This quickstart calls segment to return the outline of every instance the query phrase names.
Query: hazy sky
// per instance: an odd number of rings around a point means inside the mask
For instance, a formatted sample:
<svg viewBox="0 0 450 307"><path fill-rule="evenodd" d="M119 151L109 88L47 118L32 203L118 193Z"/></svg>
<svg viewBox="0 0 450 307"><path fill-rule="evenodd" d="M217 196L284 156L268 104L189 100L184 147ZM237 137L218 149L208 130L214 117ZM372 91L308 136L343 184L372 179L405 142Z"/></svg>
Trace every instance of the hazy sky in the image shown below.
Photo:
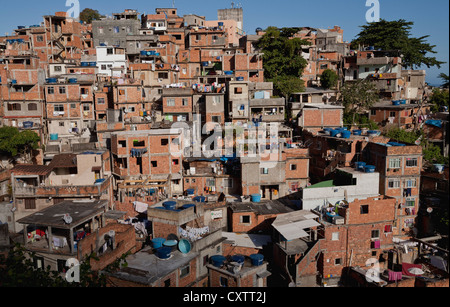
<svg viewBox="0 0 450 307"><path fill-rule="evenodd" d="M344 40L350 41L361 31L360 26L366 24L366 0L345 0L297 1L281 0L276 1L262 0L237 0L233 4L242 6L244 11L244 30L249 34L254 34L256 28L260 27L264 29L269 26L284 27L291 27L306 26L320 28L331 28L336 25L344 29ZM388 21L402 19L414 22L412 35L416 37L431 35L426 41L435 46L437 60L448 62L439 69L435 68L427 69L427 82L437 85L441 84L441 80L436 77L442 72L449 74L449 0L379 0L380 6L380 17ZM98 10L101 14L110 15L116 12L121 12L125 9L135 9L142 13L153 14L156 8L169 8L174 7L178 9L178 15L195 14L205 16L207 20L217 20L217 9L231 8L232 1L178 0L151 0L147 1L129 0L125 1L109 0L99 0L95 1L79 0L81 10L88 7ZM41 23L43 15L53 14L58 11L67 11L66 0L23 0L19 2L11 1L2 1L2 6L0 12L0 35L11 33L20 25L28 26Z"/></svg>

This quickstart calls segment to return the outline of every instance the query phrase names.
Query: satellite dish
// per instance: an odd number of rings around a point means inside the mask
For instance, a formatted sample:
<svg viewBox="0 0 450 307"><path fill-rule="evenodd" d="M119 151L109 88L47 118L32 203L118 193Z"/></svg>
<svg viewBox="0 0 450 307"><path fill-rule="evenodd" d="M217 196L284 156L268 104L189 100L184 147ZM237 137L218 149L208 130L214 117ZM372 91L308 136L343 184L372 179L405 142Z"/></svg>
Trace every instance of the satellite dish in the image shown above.
<svg viewBox="0 0 450 307"><path fill-rule="evenodd" d="M71 216L69 214L65 214L63 218L64 222L67 224L71 224L73 220Z"/></svg>

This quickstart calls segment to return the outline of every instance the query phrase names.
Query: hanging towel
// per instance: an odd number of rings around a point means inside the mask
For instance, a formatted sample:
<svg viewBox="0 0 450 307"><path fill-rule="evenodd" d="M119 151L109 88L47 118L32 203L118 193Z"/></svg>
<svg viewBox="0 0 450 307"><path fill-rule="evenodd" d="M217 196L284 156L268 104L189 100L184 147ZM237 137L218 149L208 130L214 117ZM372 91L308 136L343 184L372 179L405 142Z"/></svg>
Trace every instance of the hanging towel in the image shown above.
<svg viewBox="0 0 450 307"><path fill-rule="evenodd" d="M389 281L394 281L401 280L402 278L402 272L398 272L390 271L390 269L388 274L389 276Z"/></svg>
<svg viewBox="0 0 450 307"><path fill-rule="evenodd" d="M417 268L422 269L422 265L418 264L412 264L403 262L402 265L402 274L408 276L417 276L415 275L410 273L408 270L412 268Z"/></svg>

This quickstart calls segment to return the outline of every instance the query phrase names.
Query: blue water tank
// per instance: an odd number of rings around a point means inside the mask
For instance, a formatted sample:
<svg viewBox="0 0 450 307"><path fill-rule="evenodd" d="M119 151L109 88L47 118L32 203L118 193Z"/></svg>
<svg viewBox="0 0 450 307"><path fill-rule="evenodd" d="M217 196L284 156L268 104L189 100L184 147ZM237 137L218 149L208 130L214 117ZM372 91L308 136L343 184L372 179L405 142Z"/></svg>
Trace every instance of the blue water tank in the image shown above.
<svg viewBox="0 0 450 307"><path fill-rule="evenodd" d="M210 258L213 265L216 267L220 268L222 266L226 259L224 256L220 255L215 255Z"/></svg>
<svg viewBox="0 0 450 307"><path fill-rule="evenodd" d="M206 197L204 196L197 196L192 199L197 202L202 202L202 203L206 201Z"/></svg>
<svg viewBox="0 0 450 307"><path fill-rule="evenodd" d="M400 101L398 100L394 100L393 99L392 104L396 106L400 105Z"/></svg>
<svg viewBox="0 0 450 307"><path fill-rule="evenodd" d="M53 141L57 141L59 136L58 134L50 134L50 140Z"/></svg>
<svg viewBox="0 0 450 307"><path fill-rule="evenodd" d="M170 258L171 252L172 252L172 248L170 247L162 247L156 250L156 255L157 253L158 258L162 259L166 259Z"/></svg>
<svg viewBox="0 0 450 307"><path fill-rule="evenodd" d="M345 130L341 132L341 137L345 139L349 139L351 135L351 132L346 130Z"/></svg>
<svg viewBox="0 0 450 307"><path fill-rule="evenodd" d="M366 162L356 162L355 165L356 170L360 170L363 171L366 165Z"/></svg>
<svg viewBox="0 0 450 307"><path fill-rule="evenodd" d="M181 253L186 254L190 252L192 248L190 242L185 239L181 239L178 244L178 248Z"/></svg>
<svg viewBox="0 0 450 307"><path fill-rule="evenodd" d="M337 129L332 130L330 131L330 135L333 137L337 137L341 132L341 130Z"/></svg>
<svg viewBox="0 0 450 307"><path fill-rule="evenodd" d="M262 198L261 194L252 194L251 197L251 201L254 202L259 203L261 200L261 196Z"/></svg>
<svg viewBox="0 0 450 307"><path fill-rule="evenodd" d="M243 263L244 265L245 257L242 255L233 255L231 258L232 262L235 262L242 265Z"/></svg>
<svg viewBox="0 0 450 307"><path fill-rule="evenodd" d="M360 130L353 130L353 134L355 135L359 135L358 136L362 134L362 131Z"/></svg>
<svg viewBox="0 0 450 307"><path fill-rule="evenodd" d="M96 67L97 63L98 62L89 62L90 66L95 67Z"/></svg>
<svg viewBox="0 0 450 307"><path fill-rule="evenodd" d="M403 105L407 103L407 100L405 99L401 100L400 99L400 104Z"/></svg>
<svg viewBox="0 0 450 307"><path fill-rule="evenodd" d="M177 246L178 242L177 240L167 240L162 244L165 246L169 247L173 247Z"/></svg>
<svg viewBox="0 0 450 307"><path fill-rule="evenodd" d="M84 67L85 67L89 66L89 62L81 62L81 66Z"/></svg>
<svg viewBox="0 0 450 307"><path fill-rule="evenodd" d="M72 84L77 83L77 79L75 78L71 78L67 80L69 81L68 82Z"/></svg>
<svg viewBox="0 0 450 307"><path fill-rule="evenodd" d="M168 209L169 210L175 210L176 208L176 203L177 205L176 201L168 201L163 203L164 208Z"/></svg>
<svg viewBox="0 0 450 307"><path fill-rule="evenodd" d="M164 238L155 238L151 240L152 244L154 249L158 249L162 247L164 242L167 240Z"/></svg>
<svg viewBox="0 0 450 307"><path fill-rule="evenodd" d="M189 195L193 195L195 193L195 189L187 189L187 194Z"/></svg>
<svg viewBox="0 0 450 307"><path fill-rule="evenodd" d="M375 166L370 165L366 165L364 168L366 173L374 173L375 169Z"/></svg>
<svg viewBox="0 0 450 307"><path fill-rule="evenodd" d="M251 255L250 256L250 260L251 258L252 265L257 266L258 266L262 265L264 260L264 256L260 254L253 254Z"/></svg>

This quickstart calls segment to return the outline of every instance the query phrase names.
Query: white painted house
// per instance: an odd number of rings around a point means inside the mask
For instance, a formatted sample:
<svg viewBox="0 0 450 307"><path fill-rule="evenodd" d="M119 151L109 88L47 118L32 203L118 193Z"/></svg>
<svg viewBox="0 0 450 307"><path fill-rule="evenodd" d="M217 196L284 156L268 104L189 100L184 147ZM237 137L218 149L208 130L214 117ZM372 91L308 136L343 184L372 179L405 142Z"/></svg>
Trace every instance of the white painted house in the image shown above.
<svg viewBox="0 0 450 307"><path fill-rule="evenodd" d="M114 77L120 77L126 73L127 69L126 60L125 49L109 46L96 46L97 57L97 61L98 73Z"/></svg>

